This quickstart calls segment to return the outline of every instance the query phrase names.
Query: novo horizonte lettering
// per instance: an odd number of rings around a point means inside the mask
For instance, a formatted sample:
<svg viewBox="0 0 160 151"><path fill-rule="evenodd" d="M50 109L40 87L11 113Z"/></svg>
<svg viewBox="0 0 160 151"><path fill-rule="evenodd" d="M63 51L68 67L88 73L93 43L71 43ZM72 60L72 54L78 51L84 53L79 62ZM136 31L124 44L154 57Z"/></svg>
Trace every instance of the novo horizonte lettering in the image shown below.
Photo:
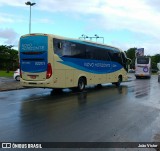
<svg viewBox="0 0 160 151"><path fill-rule="evenodd" d="M34 46L30 43L31 44L22 44L22 50L44 50L46 48L43 46Z"/></svg>
<svg viewBox="0 0 160 151"><path fill-rule="evenodd" d="M110 64L100 63L84 63L84 66L87 67L100 67L105 68L110 67Z"/></svg>

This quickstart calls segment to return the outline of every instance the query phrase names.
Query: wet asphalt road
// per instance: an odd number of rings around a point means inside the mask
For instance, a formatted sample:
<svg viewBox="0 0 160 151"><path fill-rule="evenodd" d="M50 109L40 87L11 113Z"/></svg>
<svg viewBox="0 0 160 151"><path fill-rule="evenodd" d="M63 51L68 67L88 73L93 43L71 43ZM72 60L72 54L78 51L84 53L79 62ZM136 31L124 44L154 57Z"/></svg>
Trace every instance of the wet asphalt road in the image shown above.
<svg viewBox="0 0 160 151"><path fill-rule="evenodd" d="M160 142L160 83L157 82L157 77L156 75L149 79L138 79L137 81L133 75L131 82L122 83L119 89L111 84L103 85L103 87L99 89L94 87L87 87L86 91L82 93L76 93L66 89L60 94L55 93L49 89L27 89L4 92L0 92L0 138L1 142L5 141L34 142L154 142L152 141Z"/></svg>

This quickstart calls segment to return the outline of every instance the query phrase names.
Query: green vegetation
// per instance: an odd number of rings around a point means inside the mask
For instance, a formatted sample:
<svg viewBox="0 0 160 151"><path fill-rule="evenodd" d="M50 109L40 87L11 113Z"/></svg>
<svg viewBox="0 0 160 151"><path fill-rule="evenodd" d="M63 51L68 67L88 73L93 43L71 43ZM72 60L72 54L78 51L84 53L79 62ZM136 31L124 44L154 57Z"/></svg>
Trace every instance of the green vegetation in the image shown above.
<svg viewBox="0 0 160 151"><path fill-rule="evenodd" d="M4 70L5 72L5 70L9 72L9 71L13 71L17 69L18 67L18 61L19 63L18 58L18 51L13 49L12 50L13 46L12 45L8 46L4 45L0 45L0 70Z"/></svg>
<svg viewBox="0 0 160 151"><path fill-rule="evenodd" d="M6 71L0 71L0 77L13 77L14 71L10 71L8 74Z"/></svg>
<svg viewBox="0 0 160 151"><path fill-rule="evenodd" d="M135 53L137 48L131 48L127 50L126 53L127 57L131 59L132 61L131 65L130 63L130 68L133 69L135 68Z"/></svg>

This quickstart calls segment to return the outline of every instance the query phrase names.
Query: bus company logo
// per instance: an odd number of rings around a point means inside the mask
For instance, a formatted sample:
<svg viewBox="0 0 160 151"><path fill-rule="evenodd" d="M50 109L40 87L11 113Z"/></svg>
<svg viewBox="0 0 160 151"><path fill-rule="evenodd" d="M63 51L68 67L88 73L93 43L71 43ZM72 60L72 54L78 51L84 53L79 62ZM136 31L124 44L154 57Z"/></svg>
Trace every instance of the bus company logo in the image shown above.
<svg viewBox="0 0 160 151"><path fill-rule="evenodd" d="M144 67L143 70L144 72L148 72L148 67Z"/></svg>
<svg viewBox="0 0 160 151"><path fill-rule="evenodd" d="M36 46L35 44L35 46L30 43L28 44L22 44L22 49L21 47L22 51L29 50L44 50L45 48L45 46L41 45L43 46Z"/></svg>
<svg viewBox="0 0 160 151"><path fill-rule="evenodd" d="M11 143L2 143L2 148L12 148L12 147Z"/></svg>

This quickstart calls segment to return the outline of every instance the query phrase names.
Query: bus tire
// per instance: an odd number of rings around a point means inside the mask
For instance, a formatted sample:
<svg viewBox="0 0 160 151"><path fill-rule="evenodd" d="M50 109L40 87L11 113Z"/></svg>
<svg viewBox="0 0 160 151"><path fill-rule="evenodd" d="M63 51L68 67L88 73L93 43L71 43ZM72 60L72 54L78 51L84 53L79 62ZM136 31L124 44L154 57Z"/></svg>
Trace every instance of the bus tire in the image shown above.
<svg viewBox="0 0 160 151"><path fill-rule="evenodd" d="M77 86L78 90L79 91L81 92L84 91L86 83L86 82L85 78L81 77L80 79L79 77L78 84L78 88Z"/></svg>
<svg viewBox="0 0 160 151"><path fill-rule="evenodd" d="M15 79L16 81L20 81L20 76L16 76Z"/></svg>
<svg viewBox="0 0 160 151"><path fill-rule="evenodd" d="M62 88L55 88L54 91L56 93L62 93L62 91L63 93Z"/></svg>
<svg viewBox="0 0 160 151"><path fill-rule="evenodd" d="M146 77L149 79L152 77L150 76Z"/></svg>
<svg viewBox="0 0 160 151"><path fill-rule="evenodd" d="M97 84L96 87L97 88L99 89L102 88L102 84Z"/></svg>
<svg viewBox="0 0 160 151"><path fill-rule="evenodd" d="M118 82L115 82L115 84L118 88L119 87L122 81L122 76L119 76L118 78Z"/></svg>

